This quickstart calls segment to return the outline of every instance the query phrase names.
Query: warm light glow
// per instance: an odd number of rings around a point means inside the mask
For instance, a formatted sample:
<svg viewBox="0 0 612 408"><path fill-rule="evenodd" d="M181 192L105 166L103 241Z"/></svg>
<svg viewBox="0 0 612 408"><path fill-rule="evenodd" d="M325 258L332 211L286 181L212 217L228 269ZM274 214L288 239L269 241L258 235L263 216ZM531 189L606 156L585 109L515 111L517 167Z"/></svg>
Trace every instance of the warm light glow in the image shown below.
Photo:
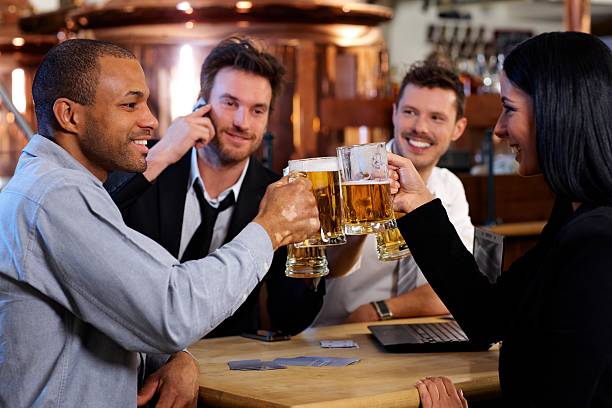
<svg viewBox="0 0 612 408"><path fill-rule="evenodd" d="M15 37L14 39L13 37L12 43L14 46L19 47L23 46L25 43L25 39L21 37Z"/></svg>
<svg viewBox="0 0 612 408"><path fill-rule="evenodd" d="M243 12L247 11L252 8L253 5L251 1L237 1L235 6L237 10Z"/></svg>
<svg viewBox="0 0 612 408"><path fill-rule="evenodd" d="M335 31L338 33L338 44L344 47L348 47L355 46L364 41L371 35L371 31L367 27L363 26L349 25L339 26Z"/></svg>
<svg viewBox="0 0 612 408"><path fill-rule="evenodd" d="M369 142L369 131L368 127L364 126L360 126L358 129L359 139L359 144L364 144Z"/></svg>
<svg viewBox="0 0 612 408"><path fill-rule="evenodd" d="M177 2L176 9L182 11L186 11L192 8L189 2L187 1L183 1L178 3Z"/></svg>
<svg viewBox="0 0 612 408"><path fill-rule="evenodd" d="M170 83L170 93L171 107L170 105L171 116L173 120L177 117L190 113L199 93L198 78L196 73L192 47L189 45L183 45L180 50L178 66L173 71Z"/></svg>
<svg viewBox="0 0 612 408"><path fill-rule="evenodd" d="M364 31L364 28L360 26L345 26L338 29L339 32L343 38L349 40L353 40L358 38L363 35Z"/></svg>
<svg viewBox="0 0 612 408"><path fill-rule="evenodd" d="M349 5L345 5L342 7L342 11L346 13L349 13L351 11L351 7Z"/></svg>
<svg viewBox="0 0 612 408"><path fill-rule="evenodd" d="M15 106L19 112L24 113L26 110L25 80L25 73L23 69L19 68L13 70L11 75L12 79L12 101Z"/></svg>
<svg viewBox="0 0 612 408"><path fill-rule="evenodd" d="M317 116L315 116L313 120L313 131L315 134L320 132L321 128L320 122L320 118Z"/></svg>
<svg viewBox="0 0 612 408"><path fill-rule="evenodd" d="M194 22L193 21L189 21L185 23L185 27L188 29L193 29L194 25Z"/></svg>

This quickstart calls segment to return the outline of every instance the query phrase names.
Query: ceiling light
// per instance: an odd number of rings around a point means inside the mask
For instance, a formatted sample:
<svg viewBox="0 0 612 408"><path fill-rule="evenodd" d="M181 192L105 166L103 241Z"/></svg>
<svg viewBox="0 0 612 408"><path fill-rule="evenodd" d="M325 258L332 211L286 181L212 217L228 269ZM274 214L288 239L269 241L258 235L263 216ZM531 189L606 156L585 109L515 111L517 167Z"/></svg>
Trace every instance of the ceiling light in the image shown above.
<svg viewBox="0 0 612 408"><path fill-rule="evenodd" d="M186 11L192 8L189 2L187 1L183 1L178 3L177 2L176 9L182 11Z"/></svg>
<svg viewBox="0 0 612 408"><path fill-rule="evenodd" d="M253 5L251 1L237 1L235 6L238 12L247 12L251 9Z"/></svg>
<svg viewBox="0 0 612 408"><path fill-rule="evenodd" d="M11 74L12 92L12 101L17 110L22 113L26 112L25 77L25 73L23 69L19 68L13 70Z"/></svg>

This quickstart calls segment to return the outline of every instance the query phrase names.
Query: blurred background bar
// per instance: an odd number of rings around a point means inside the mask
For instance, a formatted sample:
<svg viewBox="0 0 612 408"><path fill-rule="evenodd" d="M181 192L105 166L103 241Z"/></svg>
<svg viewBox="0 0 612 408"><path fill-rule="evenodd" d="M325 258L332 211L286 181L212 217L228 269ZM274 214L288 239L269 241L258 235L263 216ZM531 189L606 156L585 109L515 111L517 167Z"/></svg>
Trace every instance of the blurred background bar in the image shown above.
<svg viewBox="0 0 612 408"><path fill-rule="evenodd" d="M516 43L544 31L572 30L589 31L612 44L612 0L521 0L517 1L465 0L378 0L374 1L278 0L231 1L225 0L0 0L0 80L18 113L10 111L6 103L0 102L0 188L13 173L20 151L27 141L27 132L19 124L18 115L35 131L36 125L30 87L38 63L52 45L70 38L94 38L115 42L132 50L143 65L151 91L150 106L161 122L157 137L162 136L173 119L190 111L199 90L199 72L202 61L214 45L229 34L243 34L255 37L287 67L286 83L276 102L264 144L259 153L269 167L280 172L289 159L334 155L336 146L388 140L393 134L391 116L400 81L408 66L418 60L428 59L450 66L460 75L467 96L466 109L469 125L465 135L455 143L440 164L457 173L465 184L474 223L518 223L546 220L553 198L542 178L516 181L514 157L497 137L485 138L487 131L493 128L501 109L499 98L499 74L505 56ZM494 174L492 182L486 182L490 168ZM495 208L494 220L490 219L490 208Z"/></svg>

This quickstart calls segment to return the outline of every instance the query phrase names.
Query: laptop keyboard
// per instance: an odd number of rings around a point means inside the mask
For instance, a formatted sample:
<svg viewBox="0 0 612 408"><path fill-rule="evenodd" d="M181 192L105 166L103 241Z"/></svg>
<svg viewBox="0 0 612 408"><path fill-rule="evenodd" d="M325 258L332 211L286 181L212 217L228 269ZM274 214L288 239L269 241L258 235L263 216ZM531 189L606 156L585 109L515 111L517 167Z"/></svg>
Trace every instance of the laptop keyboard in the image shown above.
<svg viewBox="0 0 612 408"><path fill-rule="evenodd" d="M412 324L408 326L415 332L422 342L427 343L454 342L461 342L468 341L467 337L460 328L456 322L447 322L442 324L436 323L430 323Z"/></svg>
<svg viewBox="0 0 612 408"><path fill-rule="evenodd" d="M444 352L483 351L489 349L491 344L479 342L471 342L467 337L455 320L438 323L413 323L391 324L369 326L367 327L387 351L394 352Z"/></svg>

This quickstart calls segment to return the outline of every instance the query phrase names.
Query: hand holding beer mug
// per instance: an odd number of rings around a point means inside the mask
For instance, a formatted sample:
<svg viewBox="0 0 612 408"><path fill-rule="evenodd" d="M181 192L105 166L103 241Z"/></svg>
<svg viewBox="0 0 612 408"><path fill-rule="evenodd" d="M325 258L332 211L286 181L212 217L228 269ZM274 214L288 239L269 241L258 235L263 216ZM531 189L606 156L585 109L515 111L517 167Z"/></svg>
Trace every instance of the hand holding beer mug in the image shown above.
<svg viewBox="0 0 612 408"><path fill-rule="evenodd" d="M269 185L259 207L259 212L253 221L261 225L266 231L271 240L274 250L289 243L301 241L319 231L318 211L316 207L316 202L311 190L311 183L304 178L289 183L286 177Z"/></svg>
<svg viewBox="0 0 612 408"><path fill-rule="evenodd" d="M343 222L337 158L332 157L315 158L289 161L288 171L290 181L299 177L306 177L311 181L313 193L317 202L317 207L319 211L319 221L321 226L319 234L308 237L304 242L288 245L288 255L286 265L286 275L291 277L312 278L324 276L329 273L328 264L325 255L324 246L344 244L346 240L343 231Z"/></svg>
<svg viewBox="0 0 612 408"><path fill-rule="evenodd" d="M370 144L341 147L337 149L341 168L341 174L346 222L344 233L354 235L372 233L376 233L378 259L382 261L398 260L411 254L397 226L392 207L392 201L390 183L387 164L387 153L383 142Z"/></svg>
<svg viewBox="0 0 612 408"><path fill-rule="evenodd" d="M321 157L297 160L290 160L288 164L289 181L296 177L307 177L312 184L312 190L317 204L321 229L319 234L309 237L305 241L294 244L298 247L325 246L346 244L346 239L343 230L342 202L338 166L338 161L336 157Z"/></svg>

